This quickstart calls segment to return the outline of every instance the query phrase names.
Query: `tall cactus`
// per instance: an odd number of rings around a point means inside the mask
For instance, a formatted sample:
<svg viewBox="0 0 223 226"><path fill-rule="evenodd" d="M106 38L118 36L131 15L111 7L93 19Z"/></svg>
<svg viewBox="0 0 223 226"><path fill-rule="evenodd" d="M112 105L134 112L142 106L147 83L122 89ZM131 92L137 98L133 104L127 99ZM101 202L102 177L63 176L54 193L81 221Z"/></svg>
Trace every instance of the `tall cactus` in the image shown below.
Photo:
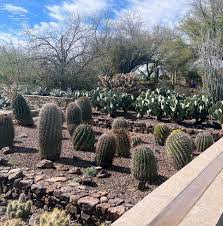
<svg viewBox="0 0 223 226"><path fill-rule="evenodd" d="M33 126L34 124L34 123L30 108L24 97L21 95L17 95L17 96L13 98L12 105L13 113L15 116L15 118L18 122L19 123L24 126Z"/></svg>
<svg viewBox="0 0 223 226"><path fill-rule="evenodd" d="M82 115L80 107L74 102L71 102L68 106L66 110L66 116L67 128L70 135L71 136L72 136L75 129L80 123L81 125L82 119Z"/></svg>
<svg viewBox="0 0 223 226"><path fill-rule="evenodd" d="M195 140L195 144L197 149L197 151L202 152L204 151L211 146L214 142L214 140L212 136L208 133L200 133L196 136Z"/></svg>
<svg viewBox="0 0 223 226"><path fill-rule="evenodd" d="M82 119L84 123L90 123L92 119L92 108L91 103L88 97L80 97L79 99L74 102L80 107L82 114Z"/></svg>
<svg viewBox="0 0 223 226"><path fill-rule="evenodd" d="M116 149L116 141L115 136L111 133L105 133L99 138L96 149L96 159L95 159L97 167L98 166L105 167L109 167L112 165L113 159L115 155Z"/></svg>
<svg viewBox="0 0 223 226"><path fill-rule="evenodd" d="M59 159L61 153L62 137L62 116L61 111L56 104L52 103L43 106L40 113L39 126L39 140L40 152L41 158L42 158L54 161Z"/></svg>
<svg viewBox="0 0 223 226"><path fill-rule="evenodd" d="M9 147L13 145L14 135L14 129L13 122L11 117L6 115L0 115L0 148L6 147L10 146Z"/></svg>
<svg viewBox="0 0 223 226"><path fill-rule="evenodd" d="M149 181L151 182L155 180L158 174L157 171L157 163L154 154L151 149L145 146L141 146L137 148L136 148L133 153L132 165L133 169L132 167L133 176L137 179L141 181Z"/></svg>
<svg viewBox="0 0 223 226"><path fill-rule="evenodd" d="M116 152L118 156L123 157L129 157L130 155L130 146L131 146L129 137L128 133L125 130L121 129L123 130L119 129L121 130L116 130L115 134L116 138Z"/></svg>
<svg viewBox="0 0 223 226"><path fill-rule="evenodd" d="M72 139L73 145L75 150L86 151L92 151L94 150L95 138L94 132L91 127L90 125L86 124L80 124L75 130L73 134Z"/></svg>
<svg viewBox="0 0 223 226"><path fill-rule="evenodd" d="M182 168L186 165L192 160L193 156L192 156L194 149L194 143L191 137L187 134L179 130L174 130L167 139L166 143L166 147L167 155L172 158L173 161L175 166L178 170Z"/></svg>
<svg viewBox="0 0 223 226"><path fill-rule="evenodd" d="M164 124L157 124L156 126L155 124L154 131L154 135L155 139L158 144L163 146L164 145L166 140L169 135L170 132L168 126Z"/></svg>
<svg viewBox="0 0 223 226"><path fill-rule="evenodd" d="M116 118L115 118L112 124L112 128L113 132L116 130L123 129L128 130L128 123L126 119L122 117L118 117Z"/></svg>

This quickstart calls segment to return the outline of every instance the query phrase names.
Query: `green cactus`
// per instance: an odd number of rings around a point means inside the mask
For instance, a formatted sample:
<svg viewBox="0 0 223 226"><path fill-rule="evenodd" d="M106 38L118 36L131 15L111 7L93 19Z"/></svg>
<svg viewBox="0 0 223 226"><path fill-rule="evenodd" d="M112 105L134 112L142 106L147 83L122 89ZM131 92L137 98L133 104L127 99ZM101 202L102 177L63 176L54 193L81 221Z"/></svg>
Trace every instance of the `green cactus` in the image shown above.
<svg viewBox="0 0 223 226"><path fill-rule="evenodd" d="M17 96L13 98L12 105L13 113L15 116L15 118L18 122L19 123L24 126L33 126L34 124L34 123L30 108L24 97L21 95L17 95Z"/></svg>
<svg viewBox="0 0 223 226"><path fill-rule="evenodd" d="M186 165L191 161L193 157L192 154L194 150L194 143L191 137L187 134L180 130L174 130L167 139L166 142L166 147L167 155L172 158L173 161L175 166L178 170L182 168Z"/></svg>
<svg viewBox="0 0 223 226"><path fill-rule="evenodd" d="M97 167L98 166L105 167L109 167L112 165L113 159L115 155L116 149L116 141L115 136L111 133L106 133L99 137L96 149L96 159L95 159Z"/></svg>
<svg viewBox="0 0 223 226"><path fill-rule="evenodd" d="M81 124L75 129L72 138L73 146L75 150L86 151L92 151L94 150L95 138L94 132L90 125L86 124Z"/></svg>
<svg viewBox="0 0 223 226"><path fill-rule="evenodd" d="M0 115L0 148L6 147L10 146L9 147L13 145L14 135L14 129L13 122L11 117L7 115Z"/></svg>
<svg viewBox="0 0 223 226"><path fill-rule="evenodd" d="M80 123L81 125L82 119L82 115L80 107L74 102L71 102L68 106L66 110L66 116L67 128L70 135L71 136L72 136L75 129Z"/></svg>
<svg viewBox="0 0 223 226"><path fill-rule="evenodd" d="M23 197L21 194L19 200L15 200L9 203L7 207L6 214L8 219L19 218L23 219L27 219L30 215L32 210L32 202L30 201L26 201L21 197Z"/></svg>
<svg viewBox="0 0 223 226"><path fill-rule="evenodd" d="M145 146L141 146L135 149L134 148L132 163L133 161L132 167L133 165L132 171L135 178L141 181L148 181L153 182L156 178L158 174L157 171L157 165L155 156L151 149Z"/></svg>
<svg viewBox="0 0 223 226"><path fill-rule="evenodd" d="M61 153L62 137L62 116L61 111L56 104L51 103L43 106L40 113L39 126L38 131L39 135L39 139L40 153L42 159L46 159L54 161L59 159Z"/></svg>
<svg viewBox="0 0 223 226"><path fill-rule="evenodd" d="M121 129L123 130L119 129L121 130L116 130L115 134L116 140L116 152L118 156L123 157L129 157L130 155L130 140L128 134L125 130Z"/></svg>
<svg viewBox="0 0 223 226"><path fill-rule="evenodd" d="M163 146L164 145L166 140L169 135L170 131L167 125L163 124L157 124L156 126L155 124L154 131L154 135L155 139L158 144Z"/></svg>
<svg viewBox="0 0 223 226"><path fill-rule="evenodd" d="M143 144L143 140L139 137L133 137L131 141L131 145L133 148L142 144Z"/></svg>
<svg viewBox="0 0 223 226"><path fill-rule="evenodd" d="M206 133L200 133L196 136L195 140L195 144L197 149L197 151L202 152L209 148L214 142L214 140L212 136L210 134Z"/></svg>
<svg viewBox="0 0 223 226"><path fill-rule="evenodd" d="M6 220L8 221L4 222L3 226L26 226L24 222L19 219L9 219L11 220Z"/></svg>
<svg viewBox="0 0 223 226"><path fill-rule="evenodd" d="M90 123L92 119L92 108L91 103L88 97L80 97L79 99L74 102L80 107L82 114L82 119L84 123Z"/></svg>
<svg viewBox="0 0 223 226"><path fill-rule="evenodd" d="M50 213L50 212L43 213L40 217L39 224L35 225L38 226L70 226L70 216L65 213L65 211L57 209L54 209L53 212Z"/></svg>
<svg viewBox="0 0 223 226"><path fill-rule="evenodd" d="M126 119L122 117L119 117L115 118L112 124L112 129L114 133L115 131L116 130L123 129L128 130L128 123Z"/></svg>

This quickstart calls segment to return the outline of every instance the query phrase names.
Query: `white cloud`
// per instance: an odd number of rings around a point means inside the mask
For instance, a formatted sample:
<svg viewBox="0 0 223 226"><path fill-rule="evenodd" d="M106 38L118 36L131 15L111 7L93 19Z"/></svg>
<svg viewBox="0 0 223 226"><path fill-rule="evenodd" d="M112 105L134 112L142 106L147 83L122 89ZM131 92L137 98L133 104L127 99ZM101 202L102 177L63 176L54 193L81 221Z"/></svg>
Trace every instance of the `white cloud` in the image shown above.
<svg viewBox="0 0 223 226"><path fill-rule="evenodd" d="M6 11L13 14L24 14L28 13L28 10L23 7L14 5L12 4L5 4L0 7L1 11Z"/></svg>

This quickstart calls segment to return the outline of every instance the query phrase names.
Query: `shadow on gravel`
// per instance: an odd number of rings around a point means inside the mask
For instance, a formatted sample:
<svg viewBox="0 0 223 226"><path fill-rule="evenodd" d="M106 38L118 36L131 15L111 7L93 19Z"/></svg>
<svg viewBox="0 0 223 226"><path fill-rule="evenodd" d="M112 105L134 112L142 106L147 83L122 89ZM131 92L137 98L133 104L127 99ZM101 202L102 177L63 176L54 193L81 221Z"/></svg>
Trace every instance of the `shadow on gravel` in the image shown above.
<svg viewBox="0 0 223 226"><path fill-rule="evenodd" d="M30 148L18 146L14 146L12 150L10 150L10 154L17 153L38 153L38 150L33 148Z"/></svg>

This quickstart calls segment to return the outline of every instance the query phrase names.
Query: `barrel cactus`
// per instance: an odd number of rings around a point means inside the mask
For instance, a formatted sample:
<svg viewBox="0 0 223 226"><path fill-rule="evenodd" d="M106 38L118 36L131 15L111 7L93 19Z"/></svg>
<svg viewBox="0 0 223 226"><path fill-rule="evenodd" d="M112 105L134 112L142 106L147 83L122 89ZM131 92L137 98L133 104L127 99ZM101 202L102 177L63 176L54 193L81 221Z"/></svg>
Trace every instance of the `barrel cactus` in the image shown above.
<svg viewBox="0 0 223 226"><path fill-rule="evenodd" d="M66 116L67 128L70 135L71 136L72 136L75 129L80 123L81 125L82 119L82 115L80 107L74 102L71 102L68 106L66 110Z"/></svg>
<svg viewBox="0 0 223 226"><path fill-rule="evenodd" d="M39 134L39 138L40 154L42 159L46 159L54 161L59 159L61 153L62 137L62 116L61 111L56 104L52 103L43 106L40 113L39 126L38 132Z"/></svg>
<svg viewBox="0 0 223 226"><path fill-rule="evenodd" d="M106 133L99 137L96 149L96 159L95 159L97 167L98 166L105 167L109 167L112 165L113 159L115 155L116 149L116 141L115 136L111 133Z"/></svg>
<svg viewBox="0 0 223 226"><path fill-rule="evenodd" d="M13 113L15 117L15 118L18 122L19 123L24 126L33 126L34 124L34 123L30 108L24 97L21 95L17 95L17 96L13 98L12 105Z"/></svg>
<svg viewBox="0 0 223 226"><path fill-rule="evenodd" d="M75 150L86 151L92 151L94 150L95 138L94 132L90 125L86 124L82 124L78 126L74 131L72 138L73 145Z"/></svg>
<svg viewBox="0 0 223 226"><path fill-rule="evenodd" d="M6 147L10 146L9 147L13 145L14 135L14 129L13 122L11 117L7 115L0 115L0 148Z"/></svg>
<svg viewBox="0 0 223 226"><path fill-rule="evenodd" d="M157 171L157 163L154 154L150 148L145 146L141 146L137 148L133 151L132 167L133 176L137 179L141 181L148 181L153 182L156 178L158 174Z"/></svg>
<svg viewBox="0 0 223 226"><path fill-rule="evenodd" d="M131 141L131 145L133 148L139 145L143 144L143 140L139 137L133 137Z"/></svg>
<svg viewBox="0 0 223 226"><path fill-rule="evenodd" d="M192 154L194 150L194 143L191 137L187 134L180 130L174 130L167 139L166 143L166 147L167 155L172 158L173 161L175 166L178 170L182 168L186 165L191 161L193 157Z"/></svg>
<svg viewBox="0 0 223 226"><path fill-rule="evenodd" d="M9 219L11 220L6 220L8 221L4 222L3 226L26 226L26 224L22 221L19 219Z"/></svg>
<svg viewBox="0 0 223 226"><path fill-rule="evenodd" d="M92 108L91 103L88 97L80 97L77 101L76 99L76 104L80 107L82 114L82 119L84 123L90 123L92 119Z"/></svg>
<svg viewBox="0 0 223 226"><path fill-rule="evenodd" d="M214 142L214 140L212 136L208 133L200 133L196 136L195 140L195 144L197 149L197 151L202 152L204 151L211 146Z"/></svg>
<svg viewBox="0 0 223 226"><path fill-rule="evenodd" d="M124 130L119 129L121 130L116 130L115 134L116 140L116 152L118 156L123 157L129 157L130 155L130 141L128 133Z"/></svg>
<svg viewBox="0 0 223 226"><path fill-rule="evenodd" d="M70 216L65 213L65 211L57 209L54 209L53 212L49 212L43 213L40 217L39 222L40 223L36 225L38 226L70 226Z"/></svg>
<svg viewBox="0 0 223 226"><path fill-rule="evenodd" d="M154 133L155 139L158 144L163 146L164 145L166 140L169 135L170 132L168 126L164 124L158 124L156 125L155 125L154 129Z"/></svg>
<svg viewBox="0 0 223 226"><path fill-rule="evenodd" d="M113 131L121 129L123 129L127 130L128 128L128 123L126 119L122 117L119 117L115 118L112 124L112 129Z"/></svg>

